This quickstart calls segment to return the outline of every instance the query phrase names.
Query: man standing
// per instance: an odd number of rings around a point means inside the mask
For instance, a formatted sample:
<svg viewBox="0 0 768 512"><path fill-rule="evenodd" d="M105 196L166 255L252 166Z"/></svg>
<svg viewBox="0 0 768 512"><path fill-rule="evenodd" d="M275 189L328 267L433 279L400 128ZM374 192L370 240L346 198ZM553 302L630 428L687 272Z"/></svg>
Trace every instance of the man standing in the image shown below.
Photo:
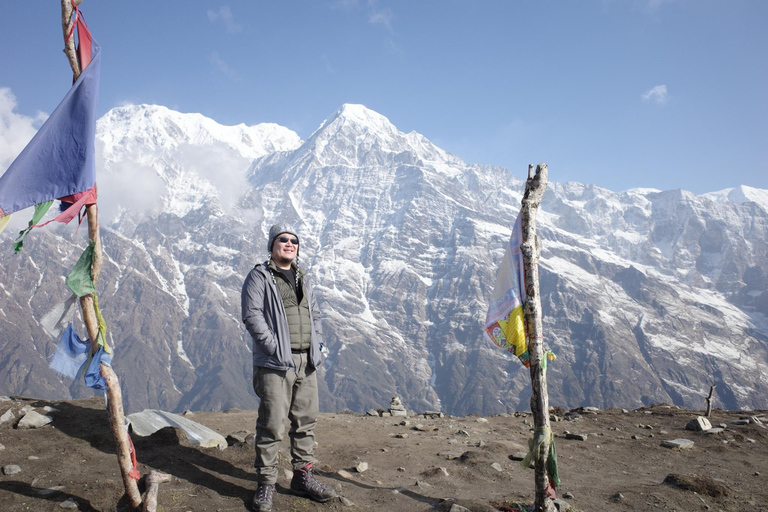
<svg viewBox="0 0 768 512"><path fill-rule="evenodd" d="M252 269L245 280L242 292L242 319L253 340L253 387L260 400L256 430L256 464L258 487L252 503L254 511L271 511L277 473L278 448L284 434L286 419L290 419L291 427L289 431L293 471L291 492L325 503L338 495L333 489L319 482L313 475L315 437L314 432L319 410L316 369L322 362L322 334L311 284L303 269L298 265L299 238L295 230L285 224L276 224L270 229L267 248L271 258Z"/></svg>

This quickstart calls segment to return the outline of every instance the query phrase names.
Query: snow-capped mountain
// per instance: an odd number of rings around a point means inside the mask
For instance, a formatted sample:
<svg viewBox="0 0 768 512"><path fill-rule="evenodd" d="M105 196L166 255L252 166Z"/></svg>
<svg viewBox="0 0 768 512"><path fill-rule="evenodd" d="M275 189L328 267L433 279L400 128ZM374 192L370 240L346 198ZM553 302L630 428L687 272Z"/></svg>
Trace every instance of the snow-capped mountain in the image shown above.
<svg viewBox="0 0 768 512"><path fill-rule="evenodd" d="M116 108L99 121L97 134L104 166L99 171L100 209L114 209L102 226L105 260L98 294L116 352L114 363L129 411L155 406L166 410L252 408L250 341L239 320L240 286L250 267L266 258L266 232L278 218L294 224L301 235L300 261L314 276L330 358L319 374L323 410L383 408L397 394L411 410L440 409L453 414L490 413L529 408L529 376L516 359L483 341L481 328L505 241L518 212L524 183L500 167L466 164L417 133L403 134L383 116L360 105L343 105L304 142L292 131L273 125L225 127L203 117L152 106ZM553 182L543 200L538 233L544 247L540 266L545 342L558 356L548 369L551 404L632 407L653 402L670 402L698 409L713 383L719 406L730 408L766 408L768 376L768 191L743 187L698 196L684 191L633 190L617 193L591 185ZM62 280L83 249L82 237L69 228L33 232L20 257L6 257L0 273L0 385L3 393L63 398L66 385L46 367L55 342L39 325L38 318L68 295ZM91 394L79 380L68 387L72 397Z"/></svg>

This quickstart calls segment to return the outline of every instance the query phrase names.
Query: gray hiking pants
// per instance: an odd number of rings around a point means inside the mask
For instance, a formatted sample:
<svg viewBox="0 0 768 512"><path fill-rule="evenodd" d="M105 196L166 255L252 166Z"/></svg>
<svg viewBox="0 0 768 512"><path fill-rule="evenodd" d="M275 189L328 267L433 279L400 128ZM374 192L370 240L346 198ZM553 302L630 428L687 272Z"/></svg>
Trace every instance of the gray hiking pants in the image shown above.
<svg viewBox="0 0 768 512"><path fill-rule="evenodd" d="M310 463L316 462L313 453L315 440L314 431L319 411L318 389L315 370L308 367L308 353L292 354L297 371L291 370L283 371L254 366L253 388L260 400L256 428L256 456L254 465L257 473L257 483L275 485L278 474L277 466L279 446L284 436L286 419L290 419L291 426L289 431L293 470L300 469Z"/></svg>

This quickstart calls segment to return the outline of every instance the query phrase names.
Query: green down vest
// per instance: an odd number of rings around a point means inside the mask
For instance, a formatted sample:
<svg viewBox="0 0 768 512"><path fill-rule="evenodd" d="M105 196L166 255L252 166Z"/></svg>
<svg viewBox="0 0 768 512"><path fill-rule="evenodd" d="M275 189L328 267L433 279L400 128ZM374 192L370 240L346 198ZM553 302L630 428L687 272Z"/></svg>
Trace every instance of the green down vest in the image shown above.
<svg viewBox="0 0 768 512"><path fill-rule="evenodd" d="M283 302L289 328L291 345L291 350L309 350L311 343L311 324L307 294L303 294L302 301L298 304L297 296L295 292L293 284L288 282L280 272L275 271L271 272L275 280ZM299 268L294 266L300 286L304 272ZM272 270L276 270L272 261L268 263Z"/></svg>

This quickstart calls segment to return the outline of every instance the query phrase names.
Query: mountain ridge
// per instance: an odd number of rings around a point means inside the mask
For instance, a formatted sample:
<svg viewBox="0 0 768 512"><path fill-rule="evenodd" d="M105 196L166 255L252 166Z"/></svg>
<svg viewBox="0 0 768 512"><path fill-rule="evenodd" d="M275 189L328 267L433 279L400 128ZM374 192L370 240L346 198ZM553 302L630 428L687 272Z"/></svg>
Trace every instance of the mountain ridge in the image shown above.
<svg viewBox="0 0 768 512"><path fill-rule="evenodd" d="M279 218L295 225L302 236L301 261L314 278L331 356L319 373L322 410L362 410L382 406L398 394L410 409L489 414L528 408L529 376L514 358L484 342L481 330L497 266L519 208L524 182L502 167L467 163L435 146L417 132L401 133L383 116L360 105L343 105L305 141L292 137L281 149L250 158L224 138L187 138L146 148L140 137L107 137L102 131L140 134L145 112L158 116L171 110L140 106L129 126L118 129L100 120L98 138L105 155L99 179L102 196L119 191L120 211L102 224L105 258L99 295L116 347L115 368L125 387L128 410L159 406L168 410L254 408L256 401L250 383L250 341L239 320L239 289L249 268L268 257L264 247L268 227ZM540 266L546 342L560 357L549 367L552 404L632 407L665 401L692 408L715 382L717 398L728 408L765 408L768 352L768 212L759 202L738 200L761 197L761 189L743 188L698 196L683 190L634 189L618 193L594 185L551 182L542 202L538 234L544 245ZM0 382L14 393L50 396L68 386L44 366L54 343L33 320L66 296L65 290L43 290L39 284L69 271L78 252L78 237L67 228L33 233L27 259L17 258L0 271L0 325L16 339L35 339L33 352L0 333ZM162 127L201 121L198 116L169 114L169 122L153 120ZM276 129L276 140L256 141L249 148L279 147L283 131ZM72 398L86 396L89 391L77 382L68 387ZM142 193L153 201L125 201ZM111 187L125 174L133 179Z"/></svg>

